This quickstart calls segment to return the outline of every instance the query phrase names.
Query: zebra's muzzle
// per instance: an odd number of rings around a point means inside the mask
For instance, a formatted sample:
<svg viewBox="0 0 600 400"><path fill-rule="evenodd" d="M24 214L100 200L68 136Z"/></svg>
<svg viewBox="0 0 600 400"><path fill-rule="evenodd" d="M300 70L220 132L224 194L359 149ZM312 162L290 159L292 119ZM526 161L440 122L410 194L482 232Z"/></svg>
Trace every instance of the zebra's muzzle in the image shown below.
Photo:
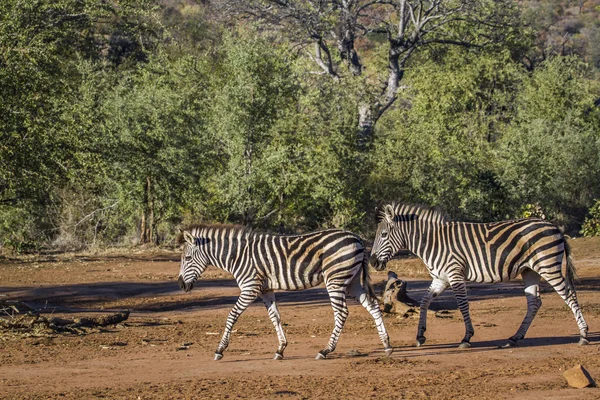
<svg viewBox="0 0 600 400"><path fill-rule="evenodd" d="M193 282L189 283L186 283L181 275L180 277L179 275L178 283L180 288L186 292L190 291L193 287Z"/></svg>
<svg viewBox="0 0 600 400"><path fill-rule="evenodd" d="M386 262L383 262L379 260L375 254L373 254L369 259L369 265L373 268L378 271L384 270L386 266Z"/></svg>

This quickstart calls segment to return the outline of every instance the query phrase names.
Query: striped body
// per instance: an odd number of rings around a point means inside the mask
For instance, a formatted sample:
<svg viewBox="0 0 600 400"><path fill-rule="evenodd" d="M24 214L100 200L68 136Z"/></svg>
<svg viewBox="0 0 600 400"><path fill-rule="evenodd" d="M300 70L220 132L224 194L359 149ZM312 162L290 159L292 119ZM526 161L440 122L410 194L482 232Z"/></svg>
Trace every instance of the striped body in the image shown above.
<svg viewBox="0 0 600 400"><path fill-rule="evenodd" d="M527 314L517 333L509 339L512 345L523 338L540 306L539 287L540 278L544 278L566 302L573 312L581 334L581 344L587 341L587 326L578 304L573 283L574 267L569 255L569 248L565 238L556 226L546 221L538 219L524 219L491 223L473 223L449 221L445 215L433 209L420 206L393 203L385 206L378 213L378 229L372 252L372 263L381 266L401 249L406 249L421 257L433 279L431 286L421 302L421 315L417 339L419 345L425 342L426 313L432 298L440 294L448 287L452 287L466 326L466 333L461 346L467 347L474 332L470 319L465 282L496 283L523 277L528 304ZM566 274L562 273L562 260L567 255Z"/></svg>
<svg viewBox="0 0 600 400"><path fill-rule="evenodd" d="M224 336L216 352L218 358L222 357L222 352L228 345L231 328L239 316L258 296L262 297L277 331L281 343L275 358L282 358L284 349L287 343L283 334L273 292L275 290L301 290L325 283L335 313L335 328L328 346L320 352L322 358L334 350L348 312L345 299L347 294L358 299L373 316L386 350L391 350L377 301L368 282L368 270L364 247L360 238L350 232L339 230L329 230L300 235L276 235L265 233L257 233L243 227L205 226L195 226L183 232L183 250L179 282L184 291L190 289L209 264L227 271L234 276L241 290L240 297L229 317Z"/></svg>
<svg viewBox="0 0 600 400"><path fill-rule="evenodd" d="M458 264L464 266L465 279L472 282L487 283L495 283L512 280L518 277L526 266L536 269L536 261L539 262L539 254L549 247L553 248L555 252L543 256L562 255L564 251L564 238L558 229L547 221L535 219L522 219L495 223L481 223L449 222L427 226L426 236L410 244L410 248L414 249L416 254L421 257L434 277L439 277L448 272L446 268Z"/></svg>

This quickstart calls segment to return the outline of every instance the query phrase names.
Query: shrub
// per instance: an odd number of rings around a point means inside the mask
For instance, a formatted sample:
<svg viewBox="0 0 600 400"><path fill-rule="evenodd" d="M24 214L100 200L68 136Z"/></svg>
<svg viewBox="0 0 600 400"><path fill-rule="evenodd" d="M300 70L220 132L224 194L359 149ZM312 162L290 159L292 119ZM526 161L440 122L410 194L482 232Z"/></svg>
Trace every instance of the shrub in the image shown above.
<svg viewBox="0 0 600 400"><path fill-rule="evenodd" d="M600 200L596 200L595 204L590 208L589 213L589 217L586 218L582 226L581 232L585 237L600 236Z"/></svg>

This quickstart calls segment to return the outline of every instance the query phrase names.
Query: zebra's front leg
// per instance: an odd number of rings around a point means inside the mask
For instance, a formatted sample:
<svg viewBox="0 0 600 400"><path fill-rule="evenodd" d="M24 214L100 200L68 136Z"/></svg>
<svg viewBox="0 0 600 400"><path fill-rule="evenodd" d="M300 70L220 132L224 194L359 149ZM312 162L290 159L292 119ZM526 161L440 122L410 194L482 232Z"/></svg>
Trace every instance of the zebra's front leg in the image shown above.
<svg viewBox="0 0 600 400"><path fill-rule="evenodd" d="M281 360L283 357L283 352L287 345L287 342L281 323L280 315L277 306L274 293L273 291L266 291L261 296L266 307L270 318L276 330L278 338L279 344L278 350L276 352L274 358L276 360Z"/></svg>
<svg viewBox="0 0 600 400"><path fill-rule="evenodd" d="M462 277L458 277L450 280L450 284L454 293L458 306L463 318L465 325L466 333L459 346L459 348L471 348L470 340L474 334L474 329L470 318L468 298L467 297L466 283Z"/></svg>
<svg viewBox="0 0 600 400"><path fill-rule="evenodd" d="M327 347L319 352L316 357L317 360L326 358L328 354L335 350L340 335L348 315L348 310L346 300L345 288L341 289L340 288L332 289L328 288L331 303L334 313L334 319L335 325Z"/></svg>
<svg viewBox="0 0 600 400"><path fill-rule="evenodd" d="M511 347L516 345L518 341L523 339L525 336L542 303L539 293L539 289L540 275L536 272L530 269L525 269L522 273L523 283L525 287L524 291L527 299L527 312L522 323L517 331L508 341L505 347Z"/></svg>
<svg viewBox="0 0 600 400"><path fill-rule="evenodd" d="M215 352L214 360L218 360L222 359L224 350L228 347L231 333L233 327L239 317L244 311L258 296L259 292L258 288L243 289L236 303L228 316L224 333L220 342Z"/></svg>
<svg viewBox="0 0 600 400"><path fill-rule="evenodd" d="M447 282L437 278L432 281L429 287L427 293L423 297L420 303L420 314L417 337L416 340L416 346L419 347L425 343L426 339L424 335L426 328L427 313L431 302L434 298L441 294L448 286Z"/></svg>

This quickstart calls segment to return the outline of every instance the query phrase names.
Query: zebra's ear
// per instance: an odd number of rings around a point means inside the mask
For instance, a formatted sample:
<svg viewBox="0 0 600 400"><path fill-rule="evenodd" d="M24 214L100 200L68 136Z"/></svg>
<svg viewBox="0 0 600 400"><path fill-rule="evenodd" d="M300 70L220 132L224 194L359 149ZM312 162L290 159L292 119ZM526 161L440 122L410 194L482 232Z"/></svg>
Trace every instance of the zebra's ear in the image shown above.
<svg viewBox="0 0 600 400"><path fill-rule="evenodd" d="M196 239L192 234L187 231L183 231L183 237L186 243L190 244L191 245L195 245L196 243Z"/></svg>
<svg viewBox="0 0 600 400"><path fill-rule="evenodd" d="M389 224L393 224L395 219L395 213L394 209L391 204L386 204L383 209L384 217Z"/></svg>

